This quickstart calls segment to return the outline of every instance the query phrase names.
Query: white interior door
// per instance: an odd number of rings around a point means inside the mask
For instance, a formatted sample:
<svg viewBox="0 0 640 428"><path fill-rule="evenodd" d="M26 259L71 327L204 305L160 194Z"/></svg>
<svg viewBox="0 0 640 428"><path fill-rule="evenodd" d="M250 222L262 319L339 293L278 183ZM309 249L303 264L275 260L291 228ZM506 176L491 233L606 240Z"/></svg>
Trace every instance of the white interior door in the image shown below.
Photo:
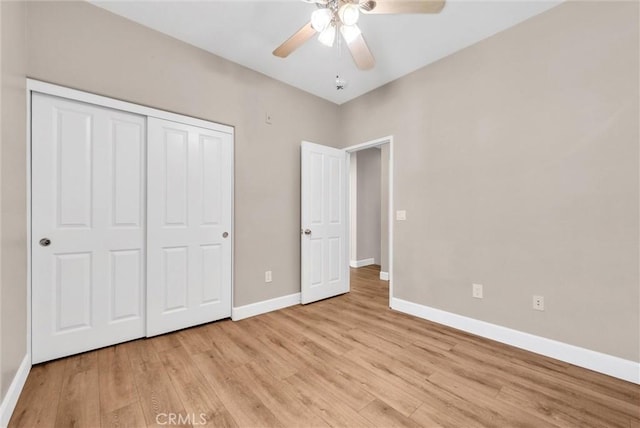
<svg viewBox="0 0 640 428"><path fill-rule="evenodd" d="M347 156L345 151L303 141L301 148L301 275L301 302L305 304L348 292L350 285L349 281L347 221Z"/></svg>
<svg viewBox="0 0 640 428"><path fill-rule="evenodd" d="M233 140L229 133L152 118L148 118L148 155L147 314L147 335L151 336L231 316L232 190Z"/></svg>
<svg viewBox="0 0 640 428"><path fill-rule="evenodd" d="M145 254L144 250L145 194L145 117L35 93L32 98L32 313L33 364L40 362L145 336L144 313Z"/></svg>

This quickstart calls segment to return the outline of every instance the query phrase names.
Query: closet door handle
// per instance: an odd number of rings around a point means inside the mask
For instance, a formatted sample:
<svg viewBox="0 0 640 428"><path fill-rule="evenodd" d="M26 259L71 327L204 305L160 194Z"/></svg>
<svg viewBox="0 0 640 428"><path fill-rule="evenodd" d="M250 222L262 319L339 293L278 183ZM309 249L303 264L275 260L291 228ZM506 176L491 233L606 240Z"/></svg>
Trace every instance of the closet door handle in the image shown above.
<svg viewBox="0 0 640 428"><path fill-rule="evenodd" d="M51 240L47 238L42 238L39 242L40 245L44 247L46 247L50 245L51 244Z"/></svg>
<svg viewBox="0 0 640 428"><path fill-rule="evenodd" d="M223 238L227 238L229 235L229 233L227 232L223 232L222 236Z"/></svg>

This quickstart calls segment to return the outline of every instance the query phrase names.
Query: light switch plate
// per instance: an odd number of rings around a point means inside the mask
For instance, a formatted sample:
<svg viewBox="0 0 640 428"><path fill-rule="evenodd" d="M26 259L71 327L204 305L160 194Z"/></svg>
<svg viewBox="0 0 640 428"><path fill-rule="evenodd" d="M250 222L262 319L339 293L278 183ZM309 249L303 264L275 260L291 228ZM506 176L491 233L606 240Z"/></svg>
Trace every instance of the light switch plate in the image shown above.
<svg viewBox="0 0 640 428"><path fill-rule="evenodd" d="M406 219L406 211L404 210L397 210L396 213L396 220L401 221L407 220Z"/></svg>
<svg viewBox="0 0 640 428"><path fill-rule="evenodd" d="M473 285L472 283L472 296L475 298L482 299L483 297L483 285L474 283Z"/></svg>

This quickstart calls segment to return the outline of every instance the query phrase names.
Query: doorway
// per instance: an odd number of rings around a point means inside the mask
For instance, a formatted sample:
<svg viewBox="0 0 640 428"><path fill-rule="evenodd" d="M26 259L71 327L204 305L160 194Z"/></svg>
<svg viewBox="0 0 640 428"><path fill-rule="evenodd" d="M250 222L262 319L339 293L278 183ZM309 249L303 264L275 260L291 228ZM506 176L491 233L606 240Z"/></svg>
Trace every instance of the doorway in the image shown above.
<svg viewBox="0 0 640 428"><path fill-rule="evenodd" d="M376 263L381 265L380 279L389 281L389 306L393 295L393 221L393 137L389 136L345 148L349 157L348 161L349 171L349 263L351 267L361 267ZM376 162L379 167L379 175L373 174L371 179L380 181L370 186L359 186L358 179L367 176L358 173L358 159L360 155L360 168L362 173L363 161L367 163L366 169L375 168ZM358 204L358 199L363 202L362 195L358 195L358 188L366 193L364 204ZM371 233L359 230L359 226L367 228ZM375 197L375 193L379 193L379 198ZM376 205L380 205L378 209L374 209Z"/></svg>

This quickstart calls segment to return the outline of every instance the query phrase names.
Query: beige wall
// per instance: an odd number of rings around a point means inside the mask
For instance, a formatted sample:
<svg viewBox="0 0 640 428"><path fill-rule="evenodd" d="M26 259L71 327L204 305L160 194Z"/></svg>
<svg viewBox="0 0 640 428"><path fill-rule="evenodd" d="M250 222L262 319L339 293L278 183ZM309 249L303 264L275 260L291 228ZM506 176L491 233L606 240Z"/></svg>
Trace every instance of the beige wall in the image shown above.
<svg viewBox="0 0 640 428"><path fill-rule="evenodd" d="M299 232L300 218L299 187L300 143L303 139L326 145L338 145L338 130L326 123L336 123L338 110L335 105L100 9L87 3L46 3L28 4L28 73L30 77L235 126L235 276L234 305L238 306L299 292L300 277ZM273 270L273 283L264 284L265 270ZM273 125L266 125L264 121L266 111L272 115Z"/></svg>
<svg viewBox="0 0 640 428"><path fill-rule="evenodd" d="M639 275L639 23L638 2L569 2L341 106L345 146L393 134L394 141L396 209L407 209L407 221L395 223L394 285L395 297L640 362ZM547 309L540 313L531 309L533 294L544 295ZM484 283L484 300L471 298L471 283Z"/></svg>
<svg viewBox="0 0 640 428"><path fill-rule="evenodd" d="M373 258L376 264L380 264L380 220L380 211L381 197L380 182L381 178L380 151L377 147L356 152L357 160L357 260L363 260Z"/></svg>
<svg viewBox="0 0 640 428"><path fill-rule="evenodd" d="M0 2L2 25L1 48L2 64L1 81L2 93L1 102L0 187L1 226L0 241L0 347L2 351L1 369L2 377L0 397L4 396L26 354L26 329L27 323L26 278L26 124L25 59L25 4L18 2Z"/></svg>

